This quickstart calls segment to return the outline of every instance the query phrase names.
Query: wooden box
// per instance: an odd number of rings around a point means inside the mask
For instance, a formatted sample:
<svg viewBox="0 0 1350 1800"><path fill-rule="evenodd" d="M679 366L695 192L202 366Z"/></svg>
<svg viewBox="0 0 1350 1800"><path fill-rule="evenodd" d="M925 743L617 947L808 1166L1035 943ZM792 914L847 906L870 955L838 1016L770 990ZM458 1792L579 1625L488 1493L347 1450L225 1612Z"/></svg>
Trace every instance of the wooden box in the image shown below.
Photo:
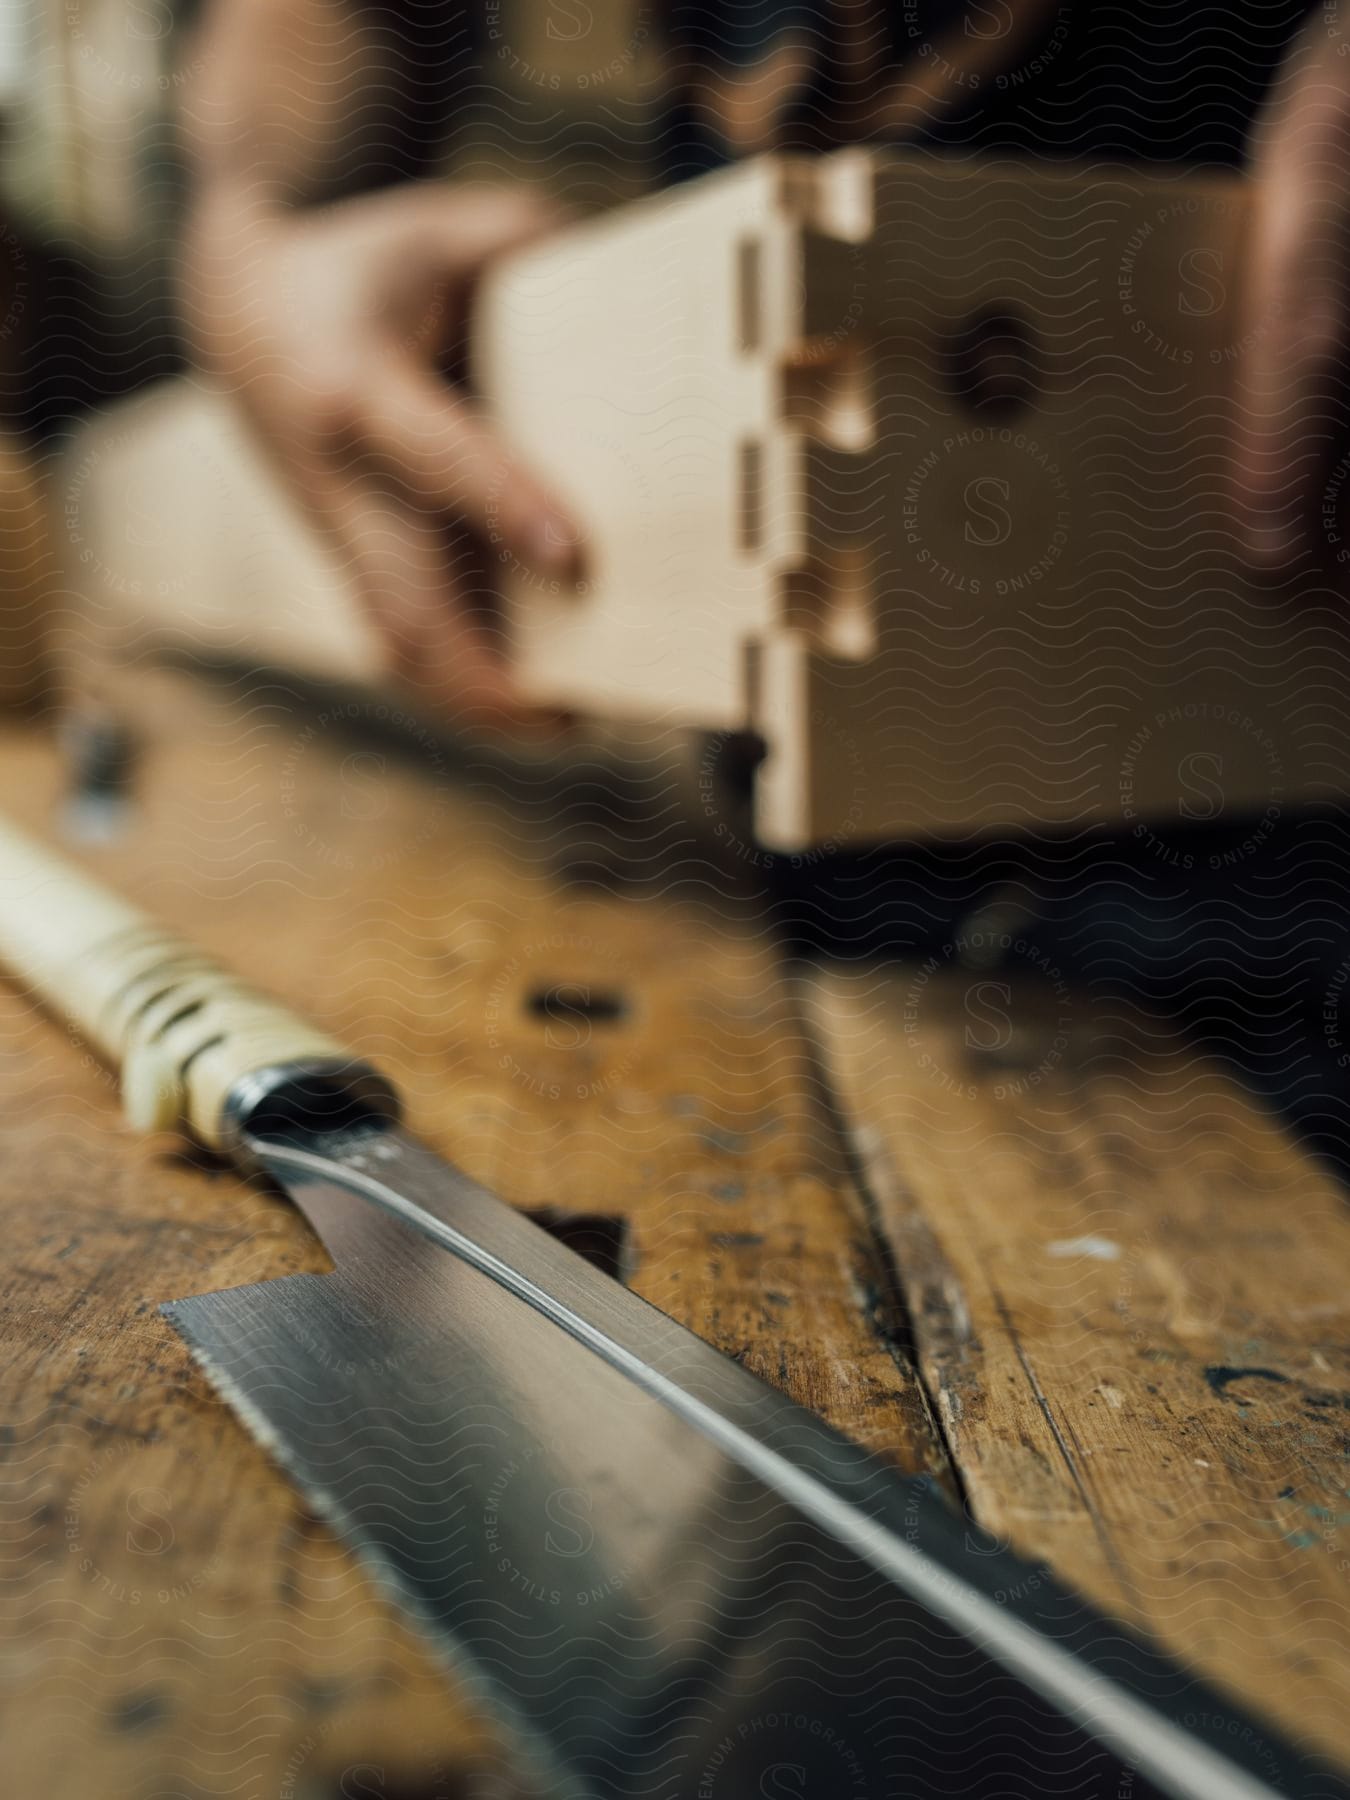
<svg viewBox="0 0 1350 1800"><path fill-rule="evenodd" d="M1003 827L1132 823L1138 832L1250 813L1255 831L1290 803L1347 791L1347 638L1326 588L1251 584L1238 554L1228 488L1235 365L1245 342L1272 324L1245 310L1240 278L1247 195L1239 181L848 151L818 159L763 158L586 223L494 269L479 303L475 369L488 407L521 454L572 506L584 530L586 579L574 590L502 561L520 680L534 698L600 715L762 736L756 831L767 845L785 850Z"/></svg>

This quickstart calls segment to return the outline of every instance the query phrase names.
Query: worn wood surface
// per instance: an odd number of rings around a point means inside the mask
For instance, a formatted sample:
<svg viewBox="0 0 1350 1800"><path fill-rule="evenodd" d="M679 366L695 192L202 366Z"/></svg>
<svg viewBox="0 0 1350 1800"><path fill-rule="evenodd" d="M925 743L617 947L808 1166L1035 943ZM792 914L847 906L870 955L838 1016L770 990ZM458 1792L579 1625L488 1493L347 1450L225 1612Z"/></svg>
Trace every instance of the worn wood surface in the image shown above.
<svg viewBox="0 0 1350 1800"><path fill-rule="evenodd" d="M808 982L807 1006L853 1129L913 1323L918 1359L973 1514L1017 1549L1164 1643L1300 1739L1350 1757L1345 1691L1350 1664L1350 1218L1340 1188L1221 1073L1181 1048L1158 1023L1114 1009L1087 1010L1048 966L1019 978L962 968L955 953L899 971L825 969Z"/></svg>
<svg viewBox="0 0 1350 1800"><path fill-rule="evenodd" d="M756 917L733 906L639 889L622 896L570 884L556 873L557 834L522 832L411 724L374 748L345 734L370 720L304 712L279 688L219 699L146 672L138 721L144 741L132 815L119 841L85 855L89 866L392 1071L421 1134L512 1201L561 1219L601 1215L616 1259L645 1296L904 1467L944 1473L943 1453L917 1380L901 1355L888 1266L819 1098L787 988ZM493 1791L494 1751L415 1641L204 1384L154 1307L171 1296L324 1265L322 1253L285 1201L167 1143L138 1143L119 1127L113 1083L81 1046L9 987L0 987L0 1202L8 1251L0 1277L3 1524L8 1544L0 1689L7 1768L14 1791L104 1796L411 1794ZM0 733L0 790L6 810L50 834L60 816L61 773L53 745L17 728ZM360 1764L386 1771L385 1787L361 1786Z"/></svg>
<svg viewBox="0 0 1350 1800"><path fill-rule="evenodd" d="M1342 1696L1350 1652L1347 1594L1345 1223L1339 1193L1244 1096L1152 1024L1090 1012L1050 972L1000 997L952 966L822 974L789 985L754 906L703 877L608 888L575 880L578 851L544 805L525 823L414 724L305 708L279 686L219 695L144 672L141 765L124 835L83 855L92 868L396 1074L421 1134L514 1202L602 1241L634 1288L907 1470L930 1470L983 1523L1121 1616L1147 1626L1249 1706L1305 1740L1350 1759ZM322 1253L285 1201L167 1143L139 1143L119 1128L113 1083L70 1034L0 986L0 1202L9 1251L0 1278L0 1512L7 1543L0 1701L11 1784L43 1795L321 1797L362 1790L417 1796L501 1791L494 1747L399 1620L206 1387L153 1308L160 1298L323 1265ZM62 767L50 741L17 726L0 733L0 790L6 810L50 833L61 819Z"/></svg>

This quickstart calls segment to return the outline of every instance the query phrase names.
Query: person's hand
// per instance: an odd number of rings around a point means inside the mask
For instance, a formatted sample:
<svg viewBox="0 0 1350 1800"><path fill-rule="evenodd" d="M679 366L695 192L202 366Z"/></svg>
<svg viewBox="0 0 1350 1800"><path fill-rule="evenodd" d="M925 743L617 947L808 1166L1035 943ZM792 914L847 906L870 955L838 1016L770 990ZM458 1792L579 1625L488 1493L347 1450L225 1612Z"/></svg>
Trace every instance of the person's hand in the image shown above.
<svg viewBox="0 0 1350 1800"><path fill-rule="evenodd" d="M381 192L316 211L263 210L228 194L205 200L195 222L187 276L187 310L201 358L237 397L306 508L333 541L389 654L390 669L426 703L475 719L502 718L516 711L493 612L488 568L494 559L517 559L542 575L568 582L577 564L577 532L559 504L518 464L482 418L457 377L475 282L489 260L545 230L550 216L525 190L426 185Z"/></svg>
<svg viewBox="0 0 1350 1800"><path fill-rule="evenodd" d="M1249 242L1244 351L1236 389L1238 410L1234 457L1234 501L1245 548L1254 566L1276 575L1327 549L1324 512L1339 510L1328 486L1342 425L1349 284L1345 246L1350 215L1350 41L1320 17L1302 34L1281 71L1254 139L1254 215Z"/></svg>

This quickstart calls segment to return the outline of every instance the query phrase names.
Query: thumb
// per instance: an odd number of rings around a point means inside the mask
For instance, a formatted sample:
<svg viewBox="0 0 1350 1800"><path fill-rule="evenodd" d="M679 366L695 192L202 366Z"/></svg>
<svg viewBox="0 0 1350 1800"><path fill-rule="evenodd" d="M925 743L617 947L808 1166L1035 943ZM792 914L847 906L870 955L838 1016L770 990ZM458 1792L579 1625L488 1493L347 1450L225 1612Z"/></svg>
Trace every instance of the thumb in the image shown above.
<svg viewBox="0 0 1350 1800"><path fill-rule="evenodd" d="M445 273L471 279L487 262L538 239L567 222L567 210L538 192L518 185L462 184L441 186L434 184L418 193L417 248L420 255L430 255Z"/></svg>

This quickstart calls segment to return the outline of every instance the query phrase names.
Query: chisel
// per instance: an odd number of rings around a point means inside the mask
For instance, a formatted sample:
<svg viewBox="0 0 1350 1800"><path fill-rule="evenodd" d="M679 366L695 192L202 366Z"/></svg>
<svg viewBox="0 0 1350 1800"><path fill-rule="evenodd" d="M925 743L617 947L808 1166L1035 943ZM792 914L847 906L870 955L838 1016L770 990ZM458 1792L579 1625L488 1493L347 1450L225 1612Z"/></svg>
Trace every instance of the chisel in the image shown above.
<svg viewBox="0 0 1350 1800"><path fill-rule="evenodd" d="M924 1799L956 1796L1235 1800L1346 1795L1341 1779L972 1526L923 1480L904 1479L638 1298L423 1146L400 1123L396 1092L387 1078L11 827L0 821L0 959L25 990L65 1017L120 1071L127 1118L137 1130L178 1128L288 1191L326 1246L335 1268L182 1299L162 1308L212 1382L506 1729L524 1791L584 1800Z"/></svg>

